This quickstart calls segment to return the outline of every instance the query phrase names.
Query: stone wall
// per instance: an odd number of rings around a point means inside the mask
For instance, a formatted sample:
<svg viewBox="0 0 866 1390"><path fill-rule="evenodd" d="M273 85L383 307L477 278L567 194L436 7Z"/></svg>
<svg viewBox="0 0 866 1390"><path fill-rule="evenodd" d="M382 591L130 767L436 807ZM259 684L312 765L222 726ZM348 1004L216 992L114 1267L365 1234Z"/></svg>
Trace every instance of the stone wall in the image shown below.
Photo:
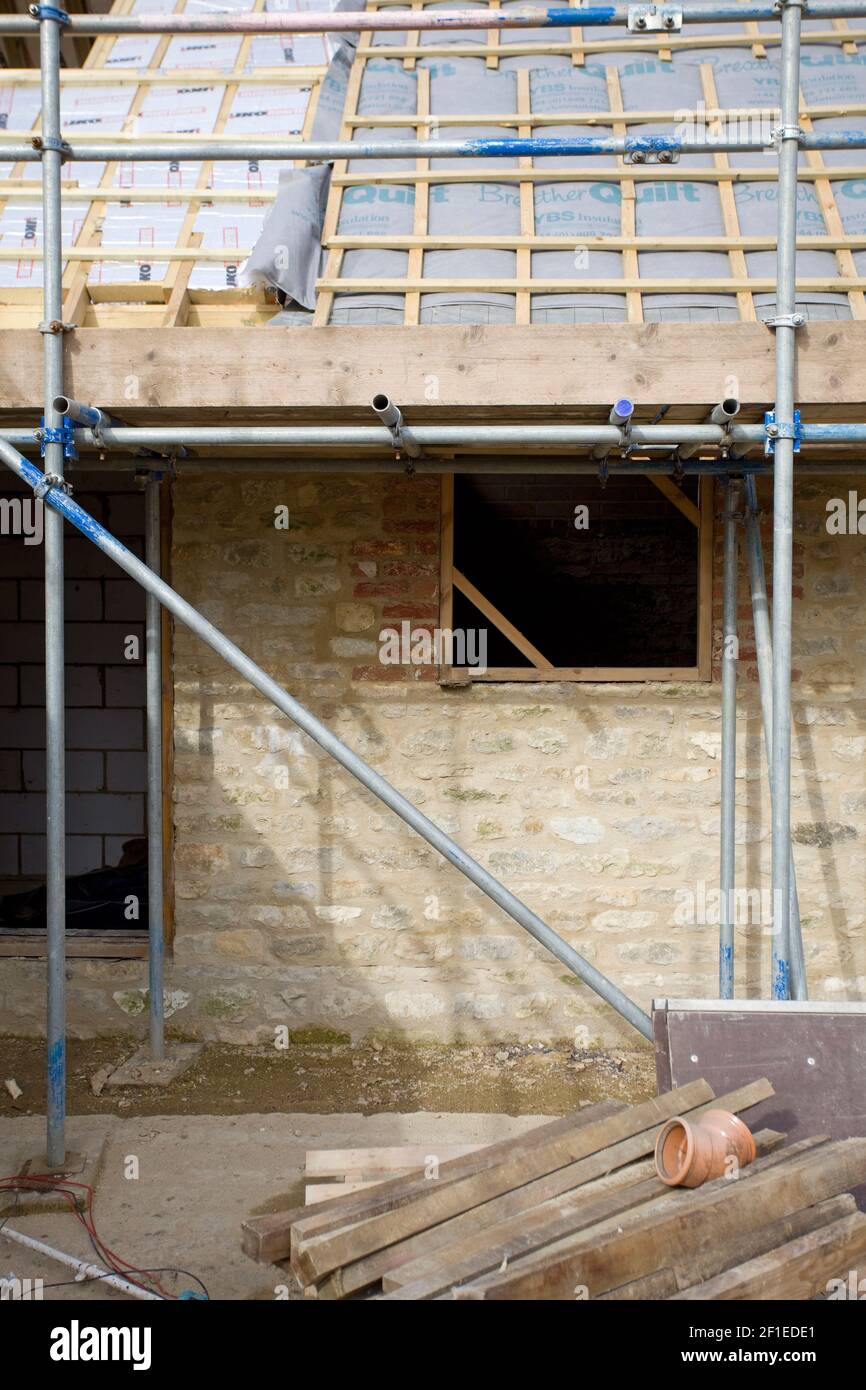
<svg viewBox="0 0 866 1390"><path fill-rule="evenodd" d="M429 669L378 664L380 627L437 620L438 484L425 478L220 474L217 482L183 477L175 489L173 566L176 586L574 945L645 1007L655 994L716 994L718 928L710 904L718 869L720 727L718 672L712 684L605 685L527 684L440 690ZM544 1039L574 1036L584 1045L635 1042L638 1036L235 676L216 656L181 629L175 642L176 943L166 977L172 1026L186 1033L240 1041L273 1039L274 1031L424 1039ZM845 1001L866 992L866 854L866 612L862 600L866 545L862 536L827 534L826 499L846 496L855 479L804 480L797 488L793 802L797 862L812 996ZM742 585L737 798L739 885L758 890L769 885L770 824L746 586ZM143 1030L145 963L69 962L70 1029L81 1034ZM43 1024L43 964L0 962L0 1028L36 1033ZM736 932L738 994L768 992L769 930L756 911ZM710 902L707 923L688 921L687 893ZM278 529L282 506L290 509L291 529Z"/></svg>

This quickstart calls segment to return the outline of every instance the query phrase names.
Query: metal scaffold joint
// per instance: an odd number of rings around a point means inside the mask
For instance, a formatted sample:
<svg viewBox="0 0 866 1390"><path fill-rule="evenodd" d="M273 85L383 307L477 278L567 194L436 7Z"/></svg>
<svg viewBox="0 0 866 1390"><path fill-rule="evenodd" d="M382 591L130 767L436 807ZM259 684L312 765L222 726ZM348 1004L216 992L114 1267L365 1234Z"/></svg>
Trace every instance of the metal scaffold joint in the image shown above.
<svg viewBox="0 0 866 1390"><path fill-rule="evenodd" d="M68 13L60 8L50 5L32 4L28 7L30 16L39 21L46 20L52 20L63 26L69 25L70 17Z"/></svg>
<svg viewBox="0 0 866 1390"><path fill-rule="evenodd" d="M769 411L765 413L766 439L764 449L765 455L772 455L779 440L788 439L793 440L793 451L796 453L800 451L802 437L801 414L799 410L794 410L792 422L776 422L776 411Z"/></svg>
<svg viewBox="0 0 866 1390"><path fill-rule="evenodd" d="M52 444L57 444L62 447L64 459L76 461L79 457L75 439L74 425L70 418L64 416L59 427L51 427L46 425L43 417L37 436L39 440L41 458L45 458L47 447Z"/></svg>
<svg viewBox="0 0 866 1390"><path fill-rule="evenodd" d="M781 148L782 144L787 141L792 141L799 142L802 138L804 133L801 127L796 124L784 124L776 127L771 132L773 143L777 150Z"/></svg>
<svg viewBox="0 0 866 1390"><path fill-rule="evenodd" d="M32 147L41 155L49 151L61 154L64 162L73 157L72 147L62 138L45 135L33 136Z"/></svg>
<svg viewBox="0 0 866 1390"><path fill-rule="evenodd" d="M678 6L661 6L640 4L630 6L628 14L628 28L630 32L669 31L680 31L683 25L683 15L682 8Z"/></svg>

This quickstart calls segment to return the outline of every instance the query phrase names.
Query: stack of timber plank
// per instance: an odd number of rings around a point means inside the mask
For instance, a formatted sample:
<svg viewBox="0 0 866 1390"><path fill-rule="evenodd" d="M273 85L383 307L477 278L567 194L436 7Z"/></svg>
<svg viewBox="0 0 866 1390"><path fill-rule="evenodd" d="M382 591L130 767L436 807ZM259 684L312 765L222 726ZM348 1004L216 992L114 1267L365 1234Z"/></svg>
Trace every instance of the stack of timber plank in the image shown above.
<svg viewBox="0 0 866 1390"><path fill-rule="evenodd" d="M719 1107L739 1113L773 1096L771 1083L761 1079L718 1098L703 1079L636 1106L607 1102L544 1124L520 1136L442 1161L437 1175L407 1173L308 1207L243 1222L242 1248L257 1261L289 1265L308 1295L331 1299L365 1295L389 1301L435 1299L804 1299L825 1292L829 1280L844 1276L866 1252L866 1215L859 1213L849 1190L866 1182L866 1138L830 1141L821 1135L785 1145L786 1135L766 1129L756 1134L758 1158L748 1167L695 1189L668 1188L656 1177L652 1157L660 1125L676 1114L696 1118L706 1109Z"/></svg>
<svg viewBox="0 0 866 1390"><path fill-rule="evenodd" d="M307 1206L366 1189L390 1178L412 1174L429 1175L440 1163L476 1150L480 1145L428 1145L307 1151L305 1162L305 1202Z"/></svg>

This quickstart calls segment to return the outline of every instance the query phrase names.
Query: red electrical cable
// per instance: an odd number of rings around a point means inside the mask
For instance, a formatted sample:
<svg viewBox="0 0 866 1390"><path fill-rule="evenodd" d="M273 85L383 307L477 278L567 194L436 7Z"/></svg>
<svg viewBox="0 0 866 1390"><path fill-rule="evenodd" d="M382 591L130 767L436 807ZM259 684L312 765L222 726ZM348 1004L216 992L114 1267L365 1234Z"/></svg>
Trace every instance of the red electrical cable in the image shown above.
<svg viewBox="0 0 866 1390"><path fill-rule="evenodd" d="M155 1290L168 1300L176 1298L155 1278L144 1270L126 1261L108 1246L96 1230L93 1212L94 1204L94 1191L90 1185L66 1179L58 1179L48 1174L27 1174L0 1179L0 1190L24 1190L55 1191L70 1202L73 1213L85 1229L95 1245L97 1252L108 1266L111 1272L126 1278L137 1287L151 1293L153 1288L130 1276L135 1273L149 1280ZM75 1192L69 1189L77 1189L87 1194L85 1212L81 1211Z"/></svg>

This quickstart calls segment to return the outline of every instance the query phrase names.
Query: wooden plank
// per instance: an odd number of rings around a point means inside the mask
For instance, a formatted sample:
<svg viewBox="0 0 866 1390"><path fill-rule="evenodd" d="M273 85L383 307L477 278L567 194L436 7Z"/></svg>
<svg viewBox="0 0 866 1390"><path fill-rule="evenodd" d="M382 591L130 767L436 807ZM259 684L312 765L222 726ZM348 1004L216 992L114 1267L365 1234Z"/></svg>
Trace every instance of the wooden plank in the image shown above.
<svg viewBox="0 0 866 1390"><path fill-rule="evenodd" d="M489 234L409 233L395 236L347 234L331 237L326 245L342 249L495 249L518 250L524 245L532 249L562 249L562 238L544 234ZM739 249L753 251L776 249L776 237L732 234L697 236L645 236L628 235L596 237L568 237L569 249L580 247L609 250L724 250ZM827 233L797 237L798 249L862 249L866 243L864 234ZM745 276L747 272L744 267L738 274Z"/></svg>
<svg viewBox="0 0 866 1390"><path fill-rule="evenodd" d="M839 1278L847 1285L849 1270L858 1268L859 1261L866 1253L866 1214L855 1212L841 1220L799 1237L778 1248L723 1273L711 1280L673 1296L674 1301L710 1300L715 1301L757 1299L765 1301L804 1300L827 1291L828 1281Z"/></svg>
<svg viewBox="0 0 866 1390"><path fill-rule="evenodd" d="M377 327L323 328L304 337L302 353L295 334L209 328L188 329L181 335L154 335L149 328L81 329L64 337L65 381L78 400L99 400L126 420L157 422L159 414L194 410L197 420L207 408L241 417L253 410L271 410L281 423L294 411L296 424L309 419L369 422L371 397L386 384L411 423L435 420L466 421L574 420L574 409L595 407L607 420L611 378L636 405L683 405L700 418L699 408L716 405L719 394L719 361L734 361L747 396L739 419L748 419L748 401L761 408L774 397L774 338L762 323L712 324L713 354L705 353L703 327L684 324L618 325L464 325L390 329L387 334ZM811 322L798 334L798 398L802 407L851 404L850 418L861 418L866 404L866 324L849 321ZM41 373L40 340L30 330L9 330L0 381L0 409L39 410ZM134 407L125 394L129 360L135 360L141 391ZM431 361L439 378L440 404L426 397Z"/></svg>
<svg viewBox="0 0 866 1390"><path fill-rule="evenodd" d="M568 667L544 669L510 668L490 668L484 672L471 668L465 668L469 682L502 681L542 681L609 682L696 681L703 678L697 668L614 668Z"/></svg>
<svg viewBox="0 0 866 1390"><path fill-rule="evenodd" d="M508 235L477 236L415 233L392 237L379 236L335 235L323 244L340 250L387 248L413 251L476 248L514 250L561 249L561 239L527 233L525 238ZM764 237L739 238L715 236L701 238L671 237L648 238L646 242L637 236L587 239L569 238L569 248L585 247L608 250L770 250L776 240ZM87 246L77 242L64 250L64 260L70 264L109 260L121 263L142 259L141 246ZM147 254L155 260L174 262L218 262L226 259L225 248L203 248L198 256L185 245L149 245ZM840 233L798 238L797 248L843 252L866 249L866 235ZM470 286L490 284L528 289L551 288L548 281L532 279L529 273L495 281L433 281L434 286ZM679 287L731 284L731 279L710 281L698 278L685 281L680 278L672 281L649 280L650 286L674 284ZM102 189L95 190L93 202L130 202L130 190L107 190L105 197L95 197ZM185 191L184 202L220 202L220 198L212 198L210 189ZM844 269L837 276L816 280L801 279L799 283L813 289L816 284L835 284L852 278ZM13 262L21 253L21 247L4 247L0 261ZM27 252L27 260L44 260L44 250L37 248ZM239 261L250 254L252 247L231 248ZM161 190L161 199L135 197L135 202L167 202L167 193ZM408 280L414 285L428 280L410 269ZM258 204L270 200L267 189L250 201ZM595 282L606 286L630 283L621 279ZM742 283L749 278L745 268L736 282ZM387 283L404 285L403 279ZM6 193L5 187L0 183L0 193ZM562 280L568 288L574 282Z"/></svg>
<svg viewBox="0 0 866 1390"><path fill-rule="evenodd" d="M678 485L668 475L648 474L648 478L657 488L696 528L700 528L701 522L701 515L699 507L692 502Z"/></svg>
<svg viewBox="0 0 866 1390"><path fill-rule="evenodd" d="M573 1299L584 1288L592 1298L617 1285L689 1257L706 1243L732 1241L742 1229L779 1220L789 1213L845 1192L866 1178L866 1140L855 1139L824 1143L804 1153L816 1140L805 1140L740 1171L737 1181L721 1179L694 1190L679 1190L670 1198L647 1204L590 1231L572 1236L514 1263L509 1270L486 1276L455 1291L454 1297L472 1299Z"/></svg>
<svg viewBox="0 0 866 1390"><path fill-rule="evenodd" d="M452 583L512 644L523 655L537 668L553 669L552 664L481 592L481 591L454 566L452 566Z"/></svg>
<svg viewBox="0 0 866 1390"><path fill-rule="evenodd" d="M543 182L621 182L624 172L615 168L603 168L569 165L564 161L561 166L522 171L514 168L489 172L485 170L446 170L414 175L415 180L423 178L436 183L507 182L531 179ZM657 183L683 181L683 172L675 167L652 165L629 165L628 179ZM343 187L367 184L381 186L406 182L406 174L382 171L368 174L348 174L335 176L333 183ZM733 183L772 183L771 171L765 166L731 169L730 178ZM718 169L701 167L688 170L688 181L717 184L719 177ZM863 167L852 164L833 168L833 177L836 181L863 177ZM798 182L812 182L826 176L825 172L806 167L798 169Z"/></svg>
<svg viewBox="0 0 866 1390"><path fill-rule="evenodd" d="M684 278L669 277L578 280L538 278L532 281L532 288L535 292L580 294L645 292L650 293L692 293L697 291L721 294L747 290L754 293L770 293L775 291L775 279L769 276L737 278L702 277ZM403 278L331 278L327 275L316 282L322 292L342 292L354 294L403 293L418 290L425 292L514 293L521 285L516 279L476 277L471 279ZM797 277L797 290L823 293L842 292L847 288L859 290L866 288L866 276L845 277L837 276ZM0 252L0 259L14 259L12 255Z"/></svg>
<svg viewBox="0 0 866 1390"><path fill-rule="evenodd" d="M143 68L118 66L102 69L60 68L60 86L97 88L101 86L138 85L145 81ZM294 65L290 68L281 65L259 67L243 75L244 85L259 86L306 86L315 81L320 81L327 71L324 65ZM190 83L214 86L230 84L234 79L231 73L218 69L202 67L198 68L174 68L147 76L147 86L181 86ZM3 85L26 86L38 85L41 81L39 68L17 68L2 69ZM107 136L86 132L76 132L75 143L104 142ZM189 137L180 134L167 132L159 136L160 140L182 140ZM256 136L257 140L266 141L270 138L283 144L287 137ZM224 137L249 142L249 135ZM121 137L113 134L109 137L112 143ZM4 138L11 138L4 131Z"/></svg>
<svg viewBox="0 0 866 1390"><path fill-rule="evenodd" d="M343 178L354 177L347 174L348 160L339 160L334 163L328 194L322 230L323 242L335 235L339 224L342 202ZM365 63L355 58L350 69L339 137L340 141L352 140L352 130L346 121L356 116ZM327 325L333 304L333 292L317 294L312 323L317 327ZM339 278L343 257L342 250L332 250L328 252L325 274L335 280ZM369 38L369 34L361 34L358 39Z"/></svg>
<svg viewBox="0 0 866 1390"><path fill-rule="evenodd" d="M288 1257L291 1249L291 1231L294 1224L308 1231L330 1229L372 1209L388 1210L388 1205L408 1198L419 1190L419 1179L414 1175L389 1180L377 1185L380 1189L375 1204L363 1199L363 1193L356 1199L337 1196L319 1208L314 1219L301 1207L274 1214L247 1218L242 1224L242 1248L252 1259L268 1263ZM535 1127L517 1138L500 1141L474 1153L446 1161L440 1170L440 1181L445 1169L445 1178L478 1171L487 1162L495 1162L511 1152L522 1152L575 1124L590 1123L600 1118L619 1113L627 1107L618 1102L603 1102L582 1112L562 1117Z"/></svg>
<svg viewBox="0 0 866 1390"><path fill-rule="evenodd" d="M189 280L195 265L195 261L191 254L183 262L173 282L160 327L185 327L188 321L190 309ZM201 246L202 234L190 231L187 237L189 251L194 251Z"/></svg>
<svg viewBox="0 0 866 1390"><path fill-rule="evenodd" d="M319 1296L328 1299L341 1299L379 1282L387 1289L401 1287L401 1281L395 1277L412 1263L428 1259L437 1253L440 1260L448 1257L454 1246L470 1235L489 1229L508 1217L568 1190L580 1177L574 1173L577 1165L571 1165L510 1192L335 1271L318 1286ZM654 1171L654 1160L635 1161L580 1186L587 1200L645 1181Z"/></svg>
<svg viewBox="0 0 866 1390"><path fill-rule="evenodd" d="M148 953L147 936L145 932L115 936L108 933L82 933L74 935L67 930L66 937L66 953L70 958L137 959L146 958ZM0 933L0 957L43 958L47 956L47 943L45 930L24 932L13 929L3 929Z"/></svg>
<svg viewBox="0 0 866 1390"><path fill-rule="evenodd" d="M506 1160L528 1155L559 1137L626 1112L629 1108L622 1103L607 1101L534 1127L522 1135L498 1142L474 1153L448 1161L440 1166L437 1187L484 1171ZM297 1220L291 1233L291 1248L293 1257L298 1244L306 1237L346 1227L350 1223L378 1212L391 1211L429 1191L429 1180L414 1175L409 1178L398 1178L383 1182L375 1193L334 1202L328 1211Z"/></svg>
<svg viewBox="0 0 866 1390"><path fill-rule="evenodd" d="M360 1192L377 1185L378 1180L356 1180L341 1182L308 1183L305 1188L305 1206L308 1207L330 1199L337 1195L341 1196Z"/></svg>
<svg viewBox="0 0 866 1390"><path fill-rule="evenodd" d="M611 110L605 109L593 111L556 111L552 113L532 112L532 126L580 124L605 127L611 124ZM682 109L648 108L632 108L616 115L623 124L668 123L674 124L683 118ZM728 121L767 118L767 108L758 106L723 106L715 101L712 111L705 112L707 119ZM866 103L852 103L812 106L801 104L801 114L818 118L866 114ZM472 124L517 127L521 122L520 114L512 112L471 114ZM406 124L405 115L376 115L350 118L349 125L369 127L400 127ZM469 117L465 114L437 114L436 123L443 127L465 125Z"/></svg>
<svg viewBox="0 0 866 1390"><path fill-rule="evenodd" d="M827 170L827 176L816 178L814 187L816 197L821 208L826 228L830 234L845 230L835 198L831 172ZM851 251L839 250L836 254L837 264L843 277L851 279L857 276L857 268ZM847 295L852 317L859 319L866 317L866 302L861 291L853 290ZM822 152L811 150L806 152L806 161L810 169L816 172L826 170ZM810 134L813 129L811 117L803 114L800 119L801 129Z"/></svg>
<svg viewBox="0 0 866 1390"><path fill-rule="evenodd" d="M305 1176L318 1178L352 1176L377 1171L384 1174L394 1170L408 1170L424 1168L434 1160L438 1163L478 1151L484 1145L441 1144L432 1141L425 1145L411 1145L382 1148L360 1148L307 1151L305 1161Z"/></svg>
<svg viewBox="0 0 866 1390"><path fill-rule="evenodd" d="M416 185L413 216L413 240L417 240L417 245L410 249L407 266L407 275L422 278L424 253L422 248L427 239L430 185L425 180ZM430 78L429 69L423 68L417 72L416 87L417 116L416 139L423 140L429 139L430 91ZM414 292L404 298L404 325L418 325L420 317L420 292ZM430 168L429 159L420 158L416 160L416 171L421 173L428 172Z"/></svg>
<svg viewBox="0 0 866 1390"><path fill-rule="evenodd" d="M494 69L499 69L499 57L498 50L501 38L502 30L494 28L487 30L487 45L490 50L486 58L486 67ZM489 8L496 10L500 9L501 0L488 0Z"/></svg>
<svg viewBox="0 0 866 1390"><path fill-rule="evenodd" d="M744 37L730 26L726 26L726 33L709 35L693 29L687 34L665 35L664 47L668 50L707 48L744 47ZM487 44L425 44L424 53L425 58L467 58L486 57L492 50ZM635 51L635 38L631 37L584 42L581 51L586 55L599 53ZM500 58L538 54L538 43L516 39L502 42L501 37L496 50ZM808 44L838 44L839 36L832 28L809 31ZM571 56L573 46L567 42L551 42L544 45L544 56L559 55ZM761 43L767 47L778 47L781 43L780 29L773 32L761 33ZM387 53L389 58L401 58L411 54L412 50L404 45L388 46ZM370 46L368 42L356 50L359 55L365 57L380 57L383 49ZM866 29L850 30L846 36L849 42L866 42Z"/></svg>
<svg viewBox="0 0 866 1390"><path fill-rule="evenodd" d="M454 548L454 476L450 474L443 474L441 479L440 494L440 514L439 599L439 624L443 632L453 631L453 570ZM439 681L452 679L452 668L440 667L437 672Z"/></svg>
<svg viewBox="0 0 866 1390"><path fill-rule="evenodd" d="M407 46L413 50L412 56L404 58L403 66L407 70L413 71L417 69L417 59L421 34L421 30L412 30L407 32L406 37ZM423 9L422 0L412 0L412 10L418 12ZM374 12L379 8L374 0L369 0L366 8Z"/></svg>
<svg viewBox="0 0 866 1390"><path fill-rule="evenodd" d="M519 1231L513 1232L510 1243L497 1250L500 1260L485 1267L503 1272L513 1268L519 1275L544 1263L546 1250L536 1246L547 1247L552 1261L568 1246L573 1236L582 1251L595 1237L600 1247L608 1236L619 1235L634 1239L636 1248L642 1238L643 1225L672 1214L677 1210L671 1203L683 1201L687 1195L696 1195L683 1188L669 1188L662 1193L657 1179L654 1192L650 1183L642 1183L641 1202L633 1202L617 1211L600 1211L592 1227L582 1224L578 1227L567 1211L555 1213L547 1229L529 1239L522 1238ZM761 1174L808 1155L828 1142L825 1137L812 1137L780 1150L771 1143L769 1156L762 1155L748 1171L749 1175ZM680 1269L692 1264L699 1268L702 1255L709 1264L715 1258L723 1261L716 1267L725 1268L735 1260L737 1243L743 1234L734 1220L731 1230L718 1241L707 1243L707 1248L690 1251L688 1260L680 1261ZM580 1296L598 1299L623 1287L619 1282L631 1256L630 1244L620 1265L611 1264L610 1275L598 1276L591 1290L583 1283L586 1292ZM459 1288L482 1289L488 1285L484 1275L473 1279L468 1261L463 1270L449 1268L446 1272L455 1275L450 1284L454 1297L460 1297ZM654 1287L655 1261L649 1260L651 1272L626 1281L626 1298L655 1297L649 1290ZM691 1280L678 1276L675 1268L667 1268L665 1283L672 1282L671 1292L675 1292ZM718 1193L729 1180L723 1177L697 1189L704 1194ZM674 1261L659 1236L659 1259ZM428 1296L416 1285L410 1296L417 1297ZM784 1238L784 1229L781 1223L772 1223L779 1228ZM605 1284L604 1277L614 1280L613 1285ZM775 1135L774 1131L761 1132L763 1148L763 1134ZM475 1294L468 1291L466 1297L473 1298ZM754 1224L757 1229L761 1224L759 1218ZM556 1231L561 1230L562 1238L557 1238ZM739 1176L747 1175L744 1169Z"/></svg>
<svg viewBox="0 0 866 1390"><path fill-rule="evenodd" d="M308 1209L302 1206L275 1213L246 1218L241 1224L241 1249L244 1254L259 1263L274 1263L285 1258L289 1251L289 1232L294 1221L304 1216Z"/></svg>
<svg viewBox="0 0 866 1390"><path fill-rule="evenodd" d="M718 189L725 230L728 235L738 239L740 234L739 217L731 178L720 178ZM718 112L719 103L712 63L700 64L700 75L704 101L709 111ZM749 274L744 252L739 248L729 250L729 261L732 278L743 278ZM756 321L756 315L753 296L747 291L738 291L737 300L741 318L746 321ZM727 174L730 170L730 161L727 152L714 153L714 167ZM717 116L709 122L709 130L723 139L725 129L724 119Z"/></svg>
<svg viewBox="0 0 866 1390"><path fill-rule="evenodd" d="M63 317L65 322L82 324L91 298L91 288L97 294L100 286L88 284L91 260L101 261L110 259L99 245L107 207L102 197L91 202L74 242L65 255ZM120 141L133 136L141 110L149 91L148 76L159 69L170 42L170 35L162 35L158 39L146 68L139 70L139 83L123 122L123 130L117 134ZM158 299L164 297L158 281L145 287L139 285L110 287L116 299L147 297ZM118 162L106 162L95 193L99 194L117 184ZM102 47L97 41L88 59L89 69L95 73L99 66L109 55L114 40ZM136 260L141 260L141 250L139 246Z"/></svg>
<svg viewBox="0 0 866 1390"><path fill-rule="evenodd" d="M448 1246L439 1253L400 1267L383 1278L383 1289L394 1291L391 1297L405 1301L431 1298L449 1288L492 1270L496 1270L531 1251L539 1249L573 1232L585 1230L609 1218L651 1201L673 1197L674 1189L665 1190L655 1172L650 1176L599 1196L587 1196L582 1187L559 1198L522 1211L510 1219L496 1224L463 1241ZM761 1155L774 1151L786 1137L772 1130L755 1137Z"/></svg>
<svg viewBox="0 0 866 1390"><path fill-rule="evenodd" d="M646 1179L654 1172L653 1160L639 1161L654 1150L655 1131L650 1129L606 1149L601 1162L591 1164L585 1159L564 1167L491 1200L436 1226L345 1266L331 1275L319 1288L323 1297L341 1298L375 1283L388 1272L398 1270L409 1262L430 1255L533 1206L580 1187L584 1195L589 1196ZM759 1082L755 1088L746 1087L714 1100L710 1105L738 1112L750 1107L764 1091ZM699 1117L708 1106L704 1104L687 1113L694 1118ZM771 1144L770 1131L765 1131L761 1141L768 1149Z"/></svg>
<svg viewBox="0 0 866 1390"><path fill-rule="evenodd" d="M655 1301L669 1298L678 1291L678 1285L673 1270L666 1268L654 1272L641 1278L619 1286L598 1296L597 1301Z"/></svg>
<svg viewBox="0 0 866 1390"><path fill-rule="evenodd" d="M851 1194L845 1193L789 1215L774 1223L739 1233L733 1241L700 1252L676 1268L663 1271L668 1288L666 1293L656 1293L654 1281L658 1275L652 1274L618 1287L600 1296L601 1300L613 1301L668 1297L758 1256L766 1253L791 1240L841 1219L856 1210L856 1202Z"/></svg>
<svg viewBox="0 0 866 1390"><path fill-rule="evenodd" d="M710 1088L699 1082L696 1087L645 1102L608 1119L570 1130L525 1154L514 1156L492 1167L453 1182L424 1184L413 1200L393 1210L371 1215L349 1228L314 1236L301 1231L292 1252L293 1264L303 1283L316 1282L334 1269L435 1224L576 1160L598 1153L614 1143L661 1123L682 1109L711 1099Z"/></svg>
<svg viewBox="0 0 866 1390"><path fill-rule="evenodd" d="M624 176L628 167L621 155L616 157L616 166L621 175L620 191L621 231L626 238L634 238L636 233L636 186L633 178ZM643 322L643 308L641 295L636 285L640 278L637 250L632 247L624 250L623 257L624 278L628 279L632 285L626 295L628 321L632 323ZM624 109L618 69L606 66L605 71L609 103L612 112L617 113L612 128L615 136L624 137L627 133L627 128L620 118Z"/></svg>
<svg viewBox="0 0 866 1390"><path fill-rule="evenodd" d="M660 1196L670 1200L674 1190L659 1194L660 1182L656 1176L589 1201L582 1198L580 1192L522 1213L508 1222L494 1226L473 1238L386 1276L383 1280L383 1301L411 1301L428 1300L488 1272L506 1268L511 1262L531 1252L539 1252L564 1236L586 1231L611 1218L624 1216L630 1209L641 1206Z"/></svg>

